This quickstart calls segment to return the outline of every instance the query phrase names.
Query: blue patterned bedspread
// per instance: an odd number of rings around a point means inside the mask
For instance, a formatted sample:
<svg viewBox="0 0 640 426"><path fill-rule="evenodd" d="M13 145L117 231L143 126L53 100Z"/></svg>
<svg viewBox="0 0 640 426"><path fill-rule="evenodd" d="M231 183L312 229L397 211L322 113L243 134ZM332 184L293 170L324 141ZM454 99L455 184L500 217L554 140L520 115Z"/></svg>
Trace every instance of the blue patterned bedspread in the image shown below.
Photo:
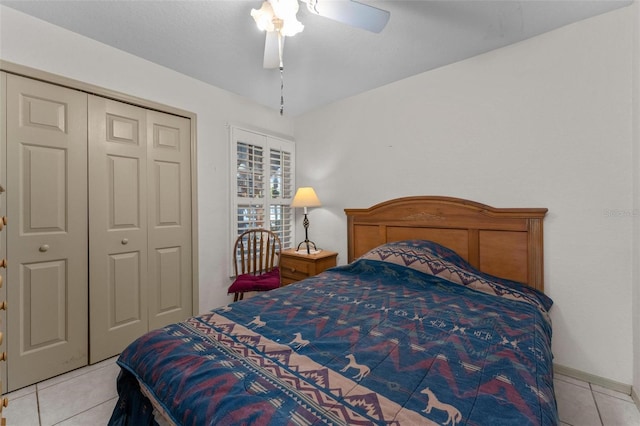
<svg viewBox="0 0 640 426"><path fill-rule="evenodd" d="M326 271L316 277L214 310L206 314L150 332L131 344L117 360L123 371L118 382L120 397L110 424L140 424L149 420L150 406L137 388L140 382L143 391L174 423L186 425L383 424L412 425L555 425L558 421L552 378L551 328L545 311L532 304L484 293L405 266L371 259L360 259L350 265Z"/></svg>

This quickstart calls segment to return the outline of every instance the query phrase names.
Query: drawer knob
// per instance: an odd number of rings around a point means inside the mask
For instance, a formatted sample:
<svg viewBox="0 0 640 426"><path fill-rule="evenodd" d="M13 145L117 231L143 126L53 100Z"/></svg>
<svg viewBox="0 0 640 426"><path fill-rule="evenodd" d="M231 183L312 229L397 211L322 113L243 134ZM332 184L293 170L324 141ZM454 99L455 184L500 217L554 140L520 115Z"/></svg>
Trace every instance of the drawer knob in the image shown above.
<svg viewBox="0 0 640 426"><path fill-rule="evenodd" d="M0 260L0 268L6 268L7 266L7 260L3 258L3 259Z"/></svg>
<svg viewBox="0 0 640 426"><path fill-rule="evenodd" d="M4 301L0 302L0 310L6 310L7 308L7 301Z"/></svg>
<svg viewBox="0 0 640 426"><path fill-rule="evenodd" d="M49 249L50 248L48 244L44 244L39 247L39 251L45 253L43 252L47 252Z"/></svg>
<svg viewBox="0 0 640 426"><path fill-rule="evenodd" d="M1 354L0 352L0 361L5 361L7 360L7 356L6 352L2 352Z"/></svg>

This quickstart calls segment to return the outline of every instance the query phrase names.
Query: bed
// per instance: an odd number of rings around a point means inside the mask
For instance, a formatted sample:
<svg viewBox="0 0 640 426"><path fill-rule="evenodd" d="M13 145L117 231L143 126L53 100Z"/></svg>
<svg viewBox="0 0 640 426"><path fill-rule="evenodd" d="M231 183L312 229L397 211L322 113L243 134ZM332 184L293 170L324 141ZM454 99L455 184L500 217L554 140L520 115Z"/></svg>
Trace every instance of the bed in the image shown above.
<svg viewBox="0 0 640 426"><path fill-rule="evenodd" d="M366 209L346 209L348 233L348 262L306 280L213 310L205 314L145 334L126 348L117 361L122 370L117 382L119 398L109 424L257 425L382 424L405 425L554 425L558 423L552 368L550 309L553 302L543 293L543 220L547 209L499 209L467 200L421 196L391 200Z"/></svg>

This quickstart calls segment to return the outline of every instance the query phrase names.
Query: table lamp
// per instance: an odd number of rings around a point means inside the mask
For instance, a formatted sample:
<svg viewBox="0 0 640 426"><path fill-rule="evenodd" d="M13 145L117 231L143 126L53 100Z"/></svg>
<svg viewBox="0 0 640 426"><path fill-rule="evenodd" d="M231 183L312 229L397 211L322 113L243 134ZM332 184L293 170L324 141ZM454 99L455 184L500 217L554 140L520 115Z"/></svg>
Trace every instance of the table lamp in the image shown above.
<svg viewBox="0 0 640 426"><path fill-rule="evenodd" d="M310 246L313 246L314 251L317 251L316 244L308 239L308 235L309 221L307 215L307 207L317 207L321 206L321 203L312 187L299 187L290 206L295 208L300 207L304 208L304 214L303 225L305 229L305 240L298 245L297 252L304 243L306 247L307 254L311 254Z"/></svg>

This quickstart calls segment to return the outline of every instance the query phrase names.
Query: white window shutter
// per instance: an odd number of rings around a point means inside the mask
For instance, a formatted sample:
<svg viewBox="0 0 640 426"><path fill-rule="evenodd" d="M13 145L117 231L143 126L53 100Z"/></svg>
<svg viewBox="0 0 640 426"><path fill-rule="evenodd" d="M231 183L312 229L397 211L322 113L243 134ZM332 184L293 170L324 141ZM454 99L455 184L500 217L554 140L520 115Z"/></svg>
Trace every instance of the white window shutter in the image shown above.
<svg viewBox="0 0 640 426"><path fill-rule="evenodd" d="M294 210L290 207L295 191L295 145L293 141L281 139L268 135L235 127L231 127L232 176L231 181L232 206L231 225L232 233L231 238L233 243L239 234L248 229L257 228L270 229L278 234L284 248L291 248L295 242L294 227Z"/></svg>

